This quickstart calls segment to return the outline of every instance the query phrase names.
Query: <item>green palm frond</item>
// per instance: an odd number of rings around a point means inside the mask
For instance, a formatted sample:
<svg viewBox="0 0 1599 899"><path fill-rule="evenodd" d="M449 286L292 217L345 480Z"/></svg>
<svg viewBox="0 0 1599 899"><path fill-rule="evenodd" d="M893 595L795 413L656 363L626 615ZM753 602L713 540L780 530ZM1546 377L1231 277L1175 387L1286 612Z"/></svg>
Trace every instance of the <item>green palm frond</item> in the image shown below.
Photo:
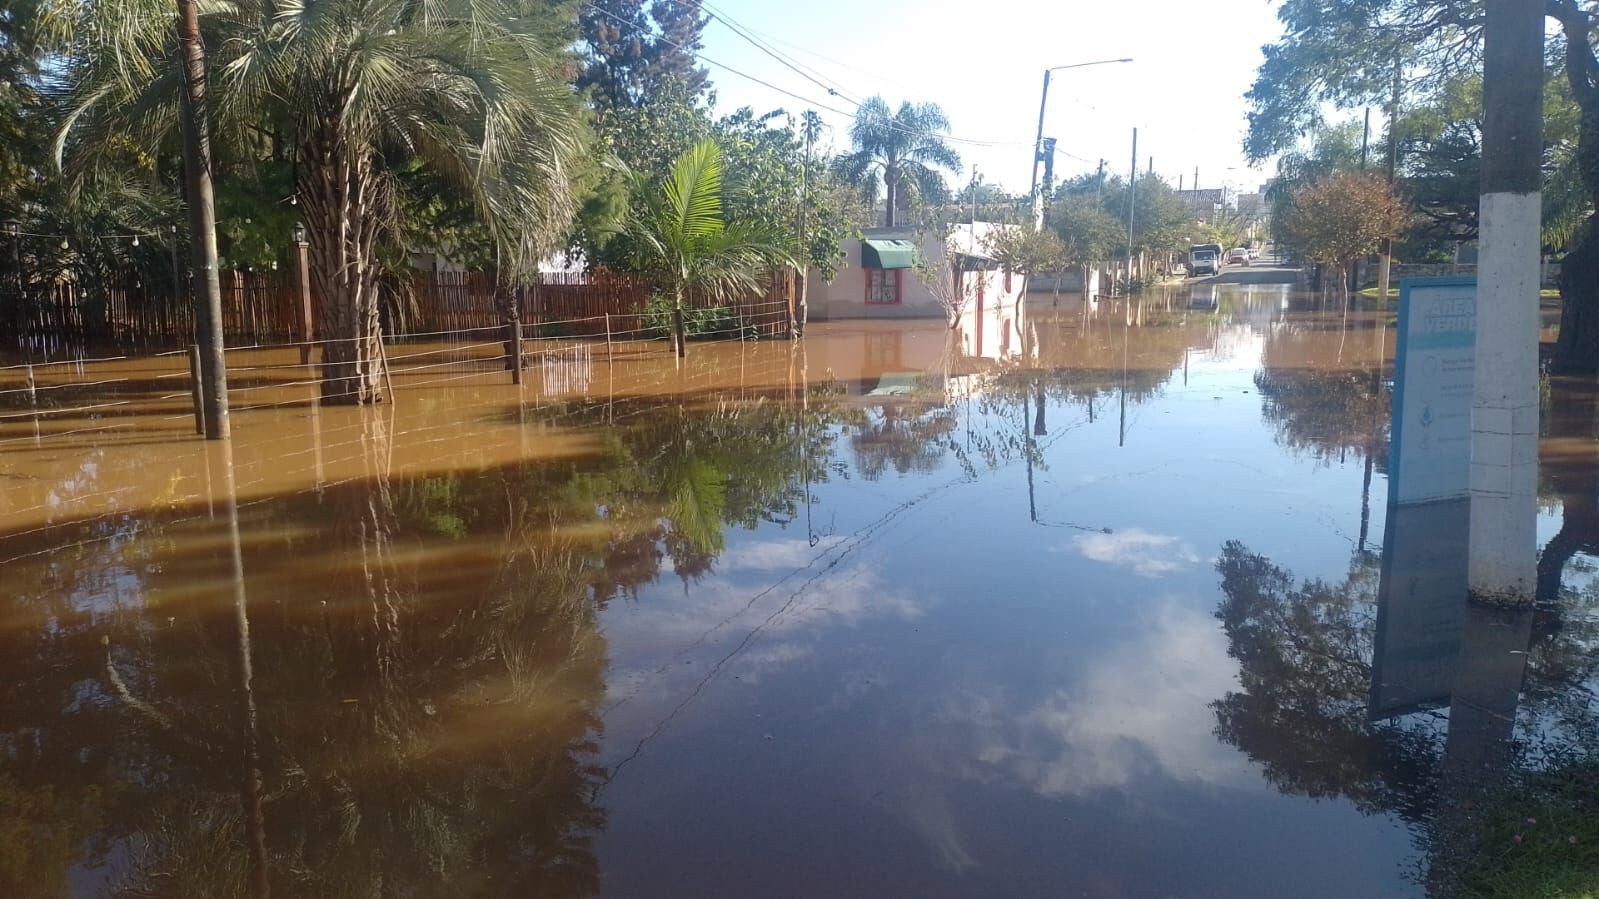
<svg viewBox="0 0 1599 899"><path fill-rule="evenodd" d="M666 180L663 193L675 233L685 242L710 238L723 229L721 200L722 168L720 152L713 141L705 140L688 150L679 160Z"/></svg>
<svg viewBox="0 0 1599 899"><path fill-rule="evenodd" d="M776 267L797 265L782 236L746 223L727 224L724 217L721 152L713 141L706 140L682 154L658 191L638 184L642 202L627 228L634 248L633 267L651 278L664 293L680 301L692 293L723 304L760 290L762 278Z"/></svg>
<svg viewBox="0 0 1599 899"><path fill-rule="evenodd" d="M302 173L314 172L320 160L303 146L306 136L331 126L345 147L389 170L418 161L435 168L466 193L511 267L525 269L560 242L576 209L573 182L588 145L581 110L565 78L570 42L559 20L564 13L533 5L485 0L201 0L201 30L209 64L212 140L227 158L254 159L269 132L298 144ZM47 32L67 66L51 85L64 112L56 153L67 171L77 171L110 146L131 144L152 151L175 141L181 84L176 76L175 7L167 0L45 0Z"/></svg>

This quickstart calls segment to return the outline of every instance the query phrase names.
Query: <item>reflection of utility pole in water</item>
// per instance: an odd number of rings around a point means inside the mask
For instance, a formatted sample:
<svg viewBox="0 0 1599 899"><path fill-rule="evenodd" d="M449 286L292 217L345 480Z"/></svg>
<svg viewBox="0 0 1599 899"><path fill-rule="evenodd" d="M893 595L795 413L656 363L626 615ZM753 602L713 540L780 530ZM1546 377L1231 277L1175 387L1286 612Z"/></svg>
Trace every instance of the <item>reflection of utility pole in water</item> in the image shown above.
<svg viewBox="0 0 1599 899"><path fill-rule="evenodd" d="M1124 316L1124 340L1120 387L1120 404L1119 447L1125 447L1126 421L1126 398L1128 375L1128 354L1131 325L1131 301L1129 297Z"/></svg>
<svg viewBox="0 0 1599 899"><path fill-rule="evenodd" d="M1495 790L1502 788L1514 759L1514 729L1532 629L1531 609L1508 610L1467 603L1463 624L1460 654L1453 686L1438 809L1435 819L1429 870L1429 885L1442 894L1449 892L1456 876L1480 848L1481 810L1491 802Z"/></svg>
<svg viewBox="0 0 1599 899"><path fill-rule="evenodd" d="M210 469L218 478L216 493L220 495L229 541L237 649L235 668L239 698L241 745L241 791L251 894L259 899L270 896L270 884L263 804L263 790L256 706L253 691L253 667L233 456L231 441L218 441L207 448L215 463Z"/></svg>

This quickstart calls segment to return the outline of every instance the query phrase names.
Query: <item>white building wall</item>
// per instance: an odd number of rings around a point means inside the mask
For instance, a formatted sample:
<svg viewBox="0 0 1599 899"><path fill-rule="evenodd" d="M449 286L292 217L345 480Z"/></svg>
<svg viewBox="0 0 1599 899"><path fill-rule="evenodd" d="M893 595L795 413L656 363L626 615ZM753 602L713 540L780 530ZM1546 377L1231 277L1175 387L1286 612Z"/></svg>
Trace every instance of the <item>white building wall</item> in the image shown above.
<svg viewBox="0 0 1599 899"><path fill-rule="evenodd" d="M844 261L835 277L829 282L812 270L806 280L810 320L877 318L945 318L945 308L916 270L902 270L902 301L898 304L866 304L866 275L861 263L861 240L849 239L843 242ZM1015 305L1023 295L1023 279L1019 274L1012 277L1010 291L1005 290L1003 271L967 272L968 279L983 275L983 298L985 306ZM919 238L920 253L939 277L953 278L952 262L948 257L945 242L929 236ZM862 235L870 239L918 240L917 234L905 229L872 229ZM964 232L968 226L958 226L950 241L957 249L969 243L980 253L980 242ZM990 225L978 222L978 238Z"/></svg>

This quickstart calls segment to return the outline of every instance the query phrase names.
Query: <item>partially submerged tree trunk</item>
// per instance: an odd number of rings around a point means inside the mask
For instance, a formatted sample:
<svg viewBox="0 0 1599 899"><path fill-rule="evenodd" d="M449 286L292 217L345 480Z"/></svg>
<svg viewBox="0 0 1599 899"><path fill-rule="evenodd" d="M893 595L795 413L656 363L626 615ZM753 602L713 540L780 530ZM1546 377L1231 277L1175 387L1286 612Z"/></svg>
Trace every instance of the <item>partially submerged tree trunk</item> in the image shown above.
<svg viewBox="0 0 1599 899"><path fill-rule="evenodd" d="M329 406L381 402L382 355L380 351L379 276L373 251L389 210L387 186L375 170L370 152L350 146L339 134L336 122L326 120L307 137L301 152L306 162L299 187L311 240L311 271L323 303L322 318L324 335L322 401Z"/></svg>
<svg viewBox="0 0 1599 899"><path fill-rule="evenodd" d="M1579 229L1574 246L1570 249L1562 265L1559 284L1562 300L1561 320L1552 368L1561 374L1599 374L1599 213ZM1588 14L1572 4L1549 3L1549 13L1559 19L1566 38L1566 73L1575 99L1582 113L1577 156L1579 169L1586 189L1599 205L1599 64L1591 44L1594 25Z"/></svg>

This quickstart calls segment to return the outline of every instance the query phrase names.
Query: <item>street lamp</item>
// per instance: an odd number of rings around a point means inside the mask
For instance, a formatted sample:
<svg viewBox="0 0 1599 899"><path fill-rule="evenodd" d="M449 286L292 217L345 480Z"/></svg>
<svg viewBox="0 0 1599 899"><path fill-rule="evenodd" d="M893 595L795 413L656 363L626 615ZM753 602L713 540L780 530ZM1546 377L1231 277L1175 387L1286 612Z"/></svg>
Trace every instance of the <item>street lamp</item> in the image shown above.
<svg viewBox="0 0 1599 899"><path fill-rule="evenodd" d="M1135 61L1131 58L1119 58L1050 67L1044 70L1043 82L1037 131L1033 148L1033 166L1030 192L1034 211L1035 227L1040 225L1042 218L1042 198L1039 191L1039 165L1042 157L1043 139L1043 129L1049 89L1053 72L1065 70L1112 64L1130 63Z"/></svg>

